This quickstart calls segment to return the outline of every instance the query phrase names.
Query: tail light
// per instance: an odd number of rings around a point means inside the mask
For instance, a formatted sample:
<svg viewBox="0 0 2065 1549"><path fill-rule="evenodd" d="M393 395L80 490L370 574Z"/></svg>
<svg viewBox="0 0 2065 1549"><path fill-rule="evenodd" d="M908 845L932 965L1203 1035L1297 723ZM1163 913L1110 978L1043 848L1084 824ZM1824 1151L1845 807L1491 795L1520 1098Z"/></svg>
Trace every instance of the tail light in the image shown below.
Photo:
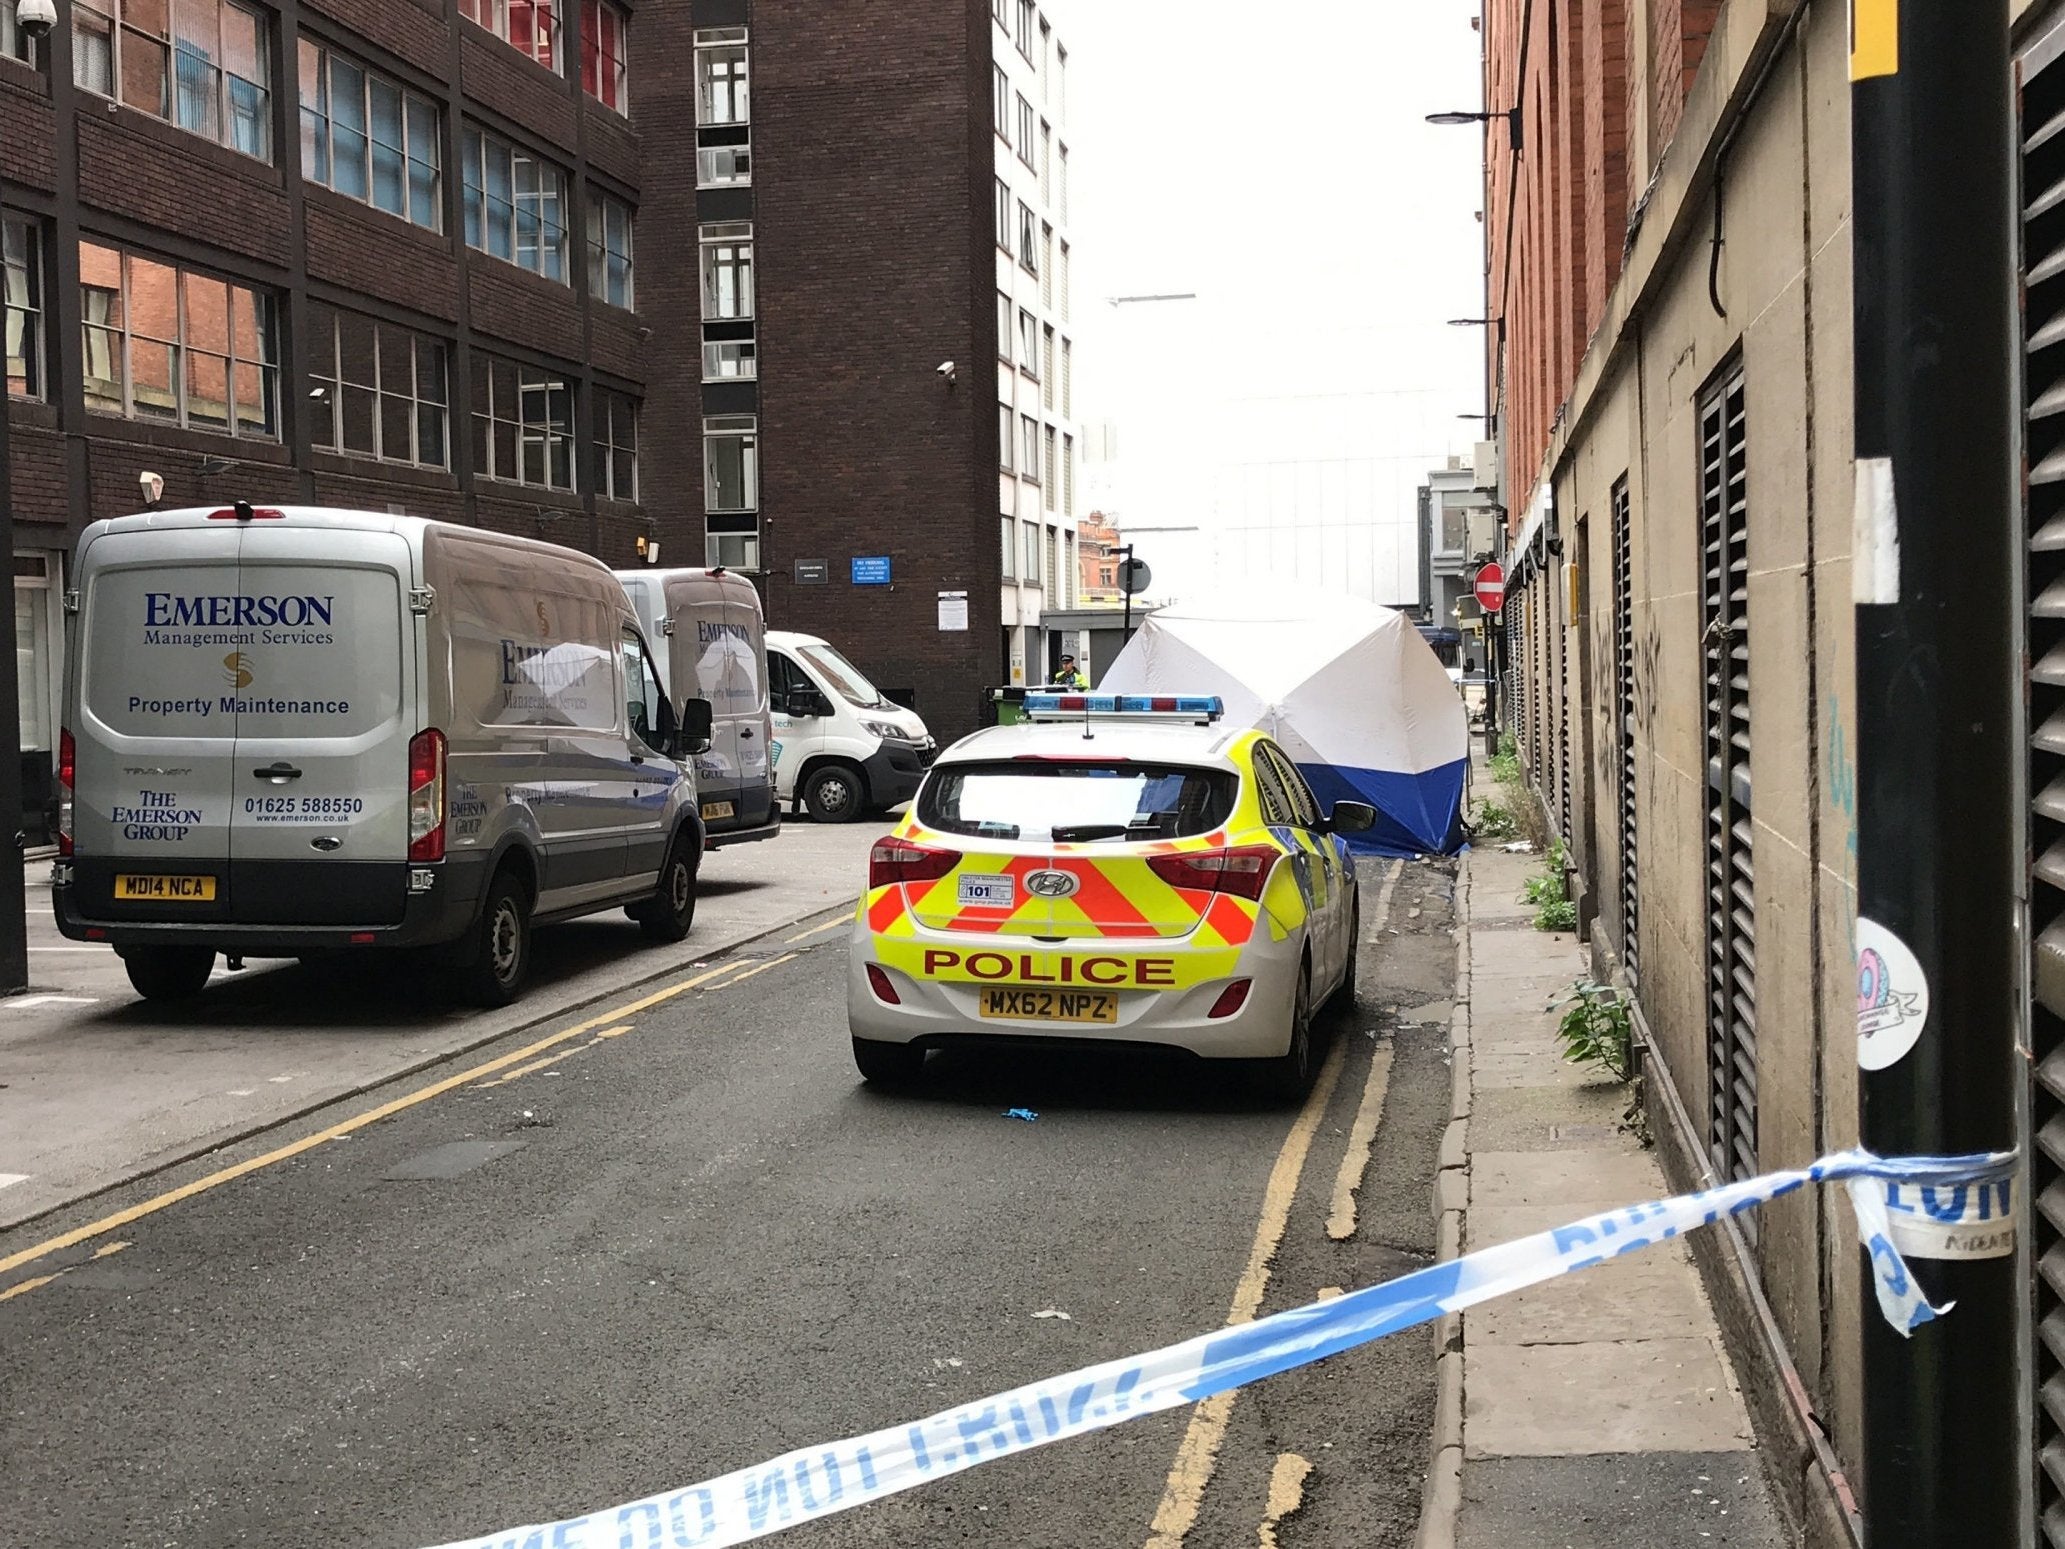
<svg viewBox="0 0 2065 1549"><path fill-rule="evenodd" d="M74 736L67 728L61 731L57 767L58 802L57 821L57 844L60 856L71 857L74 851L75 768L76 755Z"/></svg>
<svg viewBox="0 0 2065 1549"><path fill-rule="evenodd" d="M869 963L866 967L866 973L871 989L878 999L888 1005L901 1005L900 998L885 970L877 965Z"/></svg>
<svg viewBox="0 0 2065 1549"><path fill-rule="evenodd" d="M1222 1019L1230 1017L1240 1011L1248 998L1252 983L1250 979L1242 978L1230 982L1217 998L1208 1013L1208 1019Z"/></svg>
<svg viewBox="0 0 2065 1549"><path fill-rule="evenodd" d="M936 881L950 873L961 858L958 852L938 849L891 837L876 842L870 853L869 872L869 888Z"/></svg>
<svg viewBox="0 0 2065 1549"><path fill-rule="evenodd" d="M409 745L409 792L408 799L409 839L408 858L411 862L444 860L446 844L446 795L445 786L446 738L440 730L428 729L418 733Z"/></svg>
<svg viewBox="0 0 2065 1549"><path fill-rule="evenodd" d="M1148 865L1159 878L1180 889L1223 893L1252 900L1260 899L1272 867L1283 853L1272 847L1259 845L1153 856Z"/></svg>

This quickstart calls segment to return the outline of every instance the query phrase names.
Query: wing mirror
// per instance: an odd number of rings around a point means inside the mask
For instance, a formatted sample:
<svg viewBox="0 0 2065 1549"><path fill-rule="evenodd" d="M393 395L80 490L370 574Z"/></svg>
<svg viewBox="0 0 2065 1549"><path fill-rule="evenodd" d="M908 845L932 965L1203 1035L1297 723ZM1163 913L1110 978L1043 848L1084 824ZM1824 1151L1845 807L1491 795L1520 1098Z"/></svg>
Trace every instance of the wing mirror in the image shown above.
<svg viewBox="0 0 2065 1549"><path fill-rule="evenodd" d="M714 720L712 702L704 698L690 698L684 702L682 726L679 739L683 753L693 756L709 752L713 742Z"/></svg>
<svg viewBox="0 0 2065 1549"><path fill-rule="evenodd" d="M808 719L820 717L828 712L823 700L816 689L807 685L798 685L789 691L784 704L785 713L793 719Z"/></svg>
<svg viewBox="0 0 2065 1549"><path fill-rule="evenodd" d="M1365 832L1375 826L1378 816L1376 809L1368 803L1352 800L1343 800L1335 803L1330 816L1328 826L1330 832L1345 834Z"/></svg>

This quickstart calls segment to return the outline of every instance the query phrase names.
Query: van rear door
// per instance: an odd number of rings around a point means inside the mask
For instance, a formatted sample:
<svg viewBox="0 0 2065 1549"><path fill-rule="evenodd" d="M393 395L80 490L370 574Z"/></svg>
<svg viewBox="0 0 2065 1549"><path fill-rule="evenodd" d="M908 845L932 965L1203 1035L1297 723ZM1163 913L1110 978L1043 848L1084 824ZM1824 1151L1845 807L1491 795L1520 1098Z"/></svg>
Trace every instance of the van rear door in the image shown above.
<svg viewBox="0 0 2065 1549"><path fill-rule="evenodd" d="M70 731L75 745L74 884L79 910L90 918L208 922L232 918L231 838L232 774L237 729L234 708L224 703L240 646L235 622L240 532L228 524L104 535L82 555L82 598L74 638L77 693Z"/></svg>
<svg viewBox="0 0 2065 1549"><path fill-rule="evenodd" d="M230 784L232 880L238 918L288 925L389 925L402 920L407 888L409 743L419 728L403 711L416 702L416 620L407 607L414 572L407 542L394 533L268 524L245 529L239 574L249 639L223 667L230 680L220 696L236 710L237 735Z"/></svg>

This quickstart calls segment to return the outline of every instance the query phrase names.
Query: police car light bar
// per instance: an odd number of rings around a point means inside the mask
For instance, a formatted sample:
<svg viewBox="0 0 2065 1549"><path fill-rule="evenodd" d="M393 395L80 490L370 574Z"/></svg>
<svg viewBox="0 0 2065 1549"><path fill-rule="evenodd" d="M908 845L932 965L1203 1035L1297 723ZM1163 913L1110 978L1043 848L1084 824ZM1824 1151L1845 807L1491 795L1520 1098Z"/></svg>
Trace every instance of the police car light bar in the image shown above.
<svg viewBox="0 0 2065 1549"><path fill-rule="evenodd" d="M1054 720L1079 718L1086 715L1169 718L1209 723L1224 716L1223 700L1218 696L1190 695L1186 696L1085 694L1027 693L1021 710L1027 720Z"/></svg>

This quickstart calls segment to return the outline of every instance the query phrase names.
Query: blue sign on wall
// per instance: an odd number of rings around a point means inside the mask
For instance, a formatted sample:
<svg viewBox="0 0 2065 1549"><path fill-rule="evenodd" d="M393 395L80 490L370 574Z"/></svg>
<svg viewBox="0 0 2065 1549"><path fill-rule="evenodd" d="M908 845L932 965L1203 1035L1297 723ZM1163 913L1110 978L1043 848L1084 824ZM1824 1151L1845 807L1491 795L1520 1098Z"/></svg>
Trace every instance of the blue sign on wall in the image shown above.
<svg viewBox="0 0 2065 1549"><path fill-rule="evenodd" d="M889 556L868 556L864 557L853 557L851 561L851 580L854 585L884 586L891 584L891 561Z"/></svg>

